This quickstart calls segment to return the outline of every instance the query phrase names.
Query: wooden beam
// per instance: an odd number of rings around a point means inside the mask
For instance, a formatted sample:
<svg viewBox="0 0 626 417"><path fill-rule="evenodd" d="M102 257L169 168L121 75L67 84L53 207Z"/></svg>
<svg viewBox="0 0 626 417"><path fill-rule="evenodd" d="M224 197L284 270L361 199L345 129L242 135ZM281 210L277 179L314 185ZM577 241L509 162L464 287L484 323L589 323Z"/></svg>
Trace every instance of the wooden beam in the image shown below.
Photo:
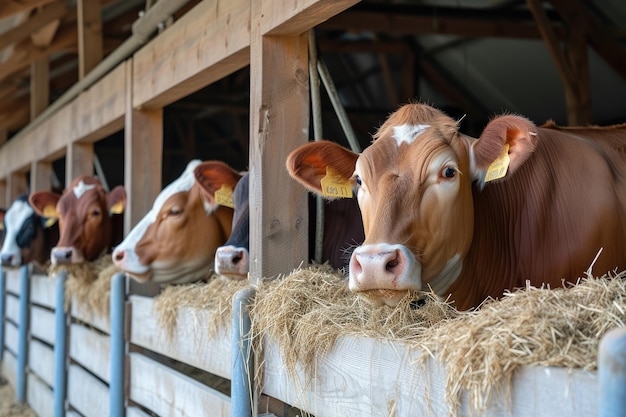
<svg viewBox="0 0 626 417"><path fill-rule="evenodd" d="M263 278L290 271L308 260L308 223L306 191L289 177L284 167L284 161L291 150L308 141L309 117L308 45L306 33L296 36L262 36L261 27L263 17L261 3L252 1L252 36L250 74L250 208L250 277L253 284Z"/></svg>
<svg viewBox="0 0 626 417"><path fill-rule="evenodd" d="M81 175L94 175L94 165L93 161L94 159L93 155L94 155L93 143L75 142L77 143L71 143L67 146L66 161L66 168L65 187L69 187L73 179Z"/></svg>
<svg viewBox="0 0 626 417"><path fill-rule="evenodd" d="M35 119L49 104L49 61L46 59L42 59L31 63L31 70L30 95L30 110L31 120Z"/></svg>
<svg viewBox="0 0 626 417"><path fill-rule="evenodd" d="M54 38L57 33L61 21L60 19L56 19L32 33L30 37L33 45L40 48L47 47L51 44Z"/></svg>
<svg viewBox="0 0 626 417"><path fill-rule="evenodd" d="M7 180L6 199L9 204L17 198L23 194L27 193L28 189L26 175L26 173L22 172L16 172L9 175Z"/></svg>
<svg viewBox="0 0 626 417"><path fill-rule="evenodd" d="M101 7L100 0L77 0L77 7L78 42L79 52L78 56L79 62L79 79L81 79L102 60L103 50Z"/></svg>
<svg viewBox="0 0 626 417"><path fill-rule="evenodd" d="M0 130L6 130L10 131L15 130L27 124L30 120L30 115L29 98L27 97L15 102L10 102L8 107L0 106L0 108L8 110L0 111ZM14 106L12 110L10 106Z"/></svg>
<svg viewBox="0 0 626 417"><path fill-rule="evenodd" d="M304 1L292 2L261 1L262 8L260 16L261 35L298 35L307 31L349 8L360 1L358 0L302 0Z"/></svg>
<svg viewBox="0 0 626 417"><path fill-rule="evenodd" d="M0 36L0 50L4 49L8 46L12 44L18 43L30 37L30 35L42 27L48 25L48 24L64 17L68 12L64 2L56 1L45 6L39 11L27 20L19 25L12 28L4 32Z"/></svg>
<svg viewBox="0 0 626 417"><path fill-rule="evenodd" d="M55 0L4 0L0 2L0 19L20 13L29 11L36 7L44 5L50 3Z"/></svg>
<svg viewBox="0 0 626 417"><path fill-rule="evenodd" d="M51 189L52 166L52 162L42 161L39 161L31 163L30 180L30 191L31 193L36 191L49 190Z"/></svg>

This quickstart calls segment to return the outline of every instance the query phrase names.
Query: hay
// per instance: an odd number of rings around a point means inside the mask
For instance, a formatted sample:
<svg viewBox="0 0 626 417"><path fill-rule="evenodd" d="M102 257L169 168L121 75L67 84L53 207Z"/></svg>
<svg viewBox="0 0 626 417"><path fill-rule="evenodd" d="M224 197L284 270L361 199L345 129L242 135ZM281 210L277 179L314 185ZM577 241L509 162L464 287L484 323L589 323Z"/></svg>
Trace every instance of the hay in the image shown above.
<svg viewBox="0 0 626 417"><path fill-rule="evenodd" d="M97 259L91 262L84 262L76 264L61 265L51 266L48 271L49 277L62 271L67 271L68 275L65 284L65 295L66 299L65 308L67 312L73 299L77 303L77 307L83 311L93 311L97 314L103 317L108 317L110 308L110 290L111 280L114 274L121 271L114 265L110 254L104 254Z"/></svg>
<svg viewBox="0 0 626 417"><path fill-rule="evenodd" d="M262 355L263 337L268 337L277 343L283 355L288 374L298 384L297 365L301 366L308 384L314 378L316 362L333 348L341 335L363 336L397 341L422 352L421 361L434 355L446 371L446 399L454 414L465 391L469 393L470 408L480 413L484 411L496 390L502 390L507 396L513 375L520 366L553 366L590 370L595 370L599 339L610 329L623 326L626 321L626 284L623 273L613 278L584 279L576 286L553 290L530 287L509 293L501 301L489 300L474 312L458 312L446 303L431 298L419 309L411 308L418 294L408 294L396 308L373 308L348 291L344 277L327 268L313 267L297 270L283 279L264 283L259 290L251 310L254 343L257 354ZM420 360L415 366L424 366Z"/></svg>
<svg viewBox="0 0 626 417"><path fill-rule="evenodd" d="M173 337L177 324L180 310L184 308L210 310L214 315L215 319L208 322L206 329L208 337L213 337L221 327L225 326L230 322L232 310L232 299L235 293L248 285L248 280L234 281L226 279L218 275L213 275L207 284L206 282L167 286L154 300L153 311L157 316L157 321L170 341ZM198 324L198 319L193 321Z"/></svg>

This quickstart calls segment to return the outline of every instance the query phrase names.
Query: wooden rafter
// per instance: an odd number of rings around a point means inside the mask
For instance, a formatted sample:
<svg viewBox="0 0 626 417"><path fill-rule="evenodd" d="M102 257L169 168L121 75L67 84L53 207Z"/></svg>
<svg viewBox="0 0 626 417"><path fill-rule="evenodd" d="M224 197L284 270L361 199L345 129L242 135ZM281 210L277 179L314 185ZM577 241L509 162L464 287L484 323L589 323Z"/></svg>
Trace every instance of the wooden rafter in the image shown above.
<svg viewBox="0 0 626 417"><path fill-rule="evenodd" d="M50 3L55 0L2 0L0 3L0 19L14 15L19 13L26 12L36 7L44 5Z"/></svg>
<svg viewBox="0 0 626 417"><path fill-rule="evenodd" d="M79 52L78 56L79 62L79 78L82 78L102 60L103 52L101 9L100 0L77 0L78 32L78 40Z"/></svg>
<svg viewBox="0 0 626 417"><path fill-rule="evenodd" d="M23 23L11 29L6 31L0 35L0 50L2 50L8 46L22 41L27 38L33 33L56 20L63 18L67 13L67 9L64 3L60 1L56 1L45 6L39 11Z"/></svg>

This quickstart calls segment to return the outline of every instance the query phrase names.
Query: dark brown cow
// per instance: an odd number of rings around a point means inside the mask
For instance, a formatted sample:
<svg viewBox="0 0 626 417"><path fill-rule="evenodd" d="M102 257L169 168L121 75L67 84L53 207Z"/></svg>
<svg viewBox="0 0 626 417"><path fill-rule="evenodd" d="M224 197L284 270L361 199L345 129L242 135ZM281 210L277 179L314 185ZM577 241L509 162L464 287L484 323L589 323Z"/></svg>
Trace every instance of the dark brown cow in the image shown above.
<svg viewBox="0 0 626 417"><path fill-rule="evenodd" d="M94 260L111 249L115 242L115 230L111 216L122 213L124 209L126 200L126 193L122 186L115 187L111 192L107 193L97 178L92 176L81 176L74 179L69 187L60 195L46 191L32 193L29 197L30 203L37 213L45 217L58 218L60 235L58 243L51 251L51 261L53 265L58 264L77 263Z"/></svg>
<svg viewBox="0 0 626 417"><path fill-rule="evenodd" d="M150 281L165 284L192 282L207 278L211 275L216 249L226 241L230 234L233 215L233 209L219 205L213 197L216 190L221 188L221 184L217 186L209 179L211 171L223 168L223 162L192 160L180 177L164 188L156 198L152 208L135 226L113 252L113 260L116 265L134 279L140 282ZM235 184L230 184L231 190Z"/></svg>
<svg viewBox="0 0 626 417"><path fill-rule="evenodd" d="M574 282L591 267L594 275L626 268L626 151L626 126L562 128L549 124L539 128L525 118L511 115L497 117L488 124L478 140L458 132L457 122L441 112L426 105L410 104L393 113L375 135L375 142L360 155L329 142L307 144L292 152L287 163L290 174L312 191L320 193L320 181L329 166L342 178L357 187L366 235L365 243L352 253L349 287L377 304L395 305L407 290L433 291L443 298L450 298L460 310L477 306L487 297L500 297L505 290L524 286L527 279L533 285L562 286L562 281Z"/></svg>

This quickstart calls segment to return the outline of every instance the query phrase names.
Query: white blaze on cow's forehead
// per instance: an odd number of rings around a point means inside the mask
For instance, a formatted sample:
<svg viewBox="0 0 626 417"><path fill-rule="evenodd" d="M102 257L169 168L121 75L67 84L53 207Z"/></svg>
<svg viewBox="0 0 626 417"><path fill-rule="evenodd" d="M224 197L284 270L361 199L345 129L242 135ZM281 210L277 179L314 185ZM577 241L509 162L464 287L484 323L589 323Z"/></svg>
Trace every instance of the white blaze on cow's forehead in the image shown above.
<svg viewBox="0 0 626 417"><path fill-rule="evenodd" d="M80 199L84 194L86 192L89 190L93 189L97 186L94 184L89 185L85 184L83 180L82 180L73 188L73 192L77 199Z"/></svg>
<svg viewBox="0 0 626 417"><path fill-rule="evenodd" d="M1 252L4 254L13 253L19 253L19 249L16 242L17 234L21 227L28 218L34 214L34 210L32 208L26 201L16 200L13 203L6 212L4 220L5 226L5 237Z"/></svg>
<svg viewBox="0 0 626 417"><path fill-rule="evenodd" d="M173 195L180 192L187 192L191 189L195 182L194 169L202 162L199 160L191 160L188 164L185 170L180 177L175 180L163 189L157 197L151 209L135 226L122 242L117 246L117 250L134 249L135 246L143 236L148 228L156 219L164 203ZM205 203L205 208L208 214L216 208Z"/></svg>
<svg viewBox="0 0 626 417"><path fill-rule="evenodd" d="M403 143L411 144L414 140L426 130L430 125L421 124L417 125L404 124L402 125L393 127L393 136L399 146Z"/></svg>

